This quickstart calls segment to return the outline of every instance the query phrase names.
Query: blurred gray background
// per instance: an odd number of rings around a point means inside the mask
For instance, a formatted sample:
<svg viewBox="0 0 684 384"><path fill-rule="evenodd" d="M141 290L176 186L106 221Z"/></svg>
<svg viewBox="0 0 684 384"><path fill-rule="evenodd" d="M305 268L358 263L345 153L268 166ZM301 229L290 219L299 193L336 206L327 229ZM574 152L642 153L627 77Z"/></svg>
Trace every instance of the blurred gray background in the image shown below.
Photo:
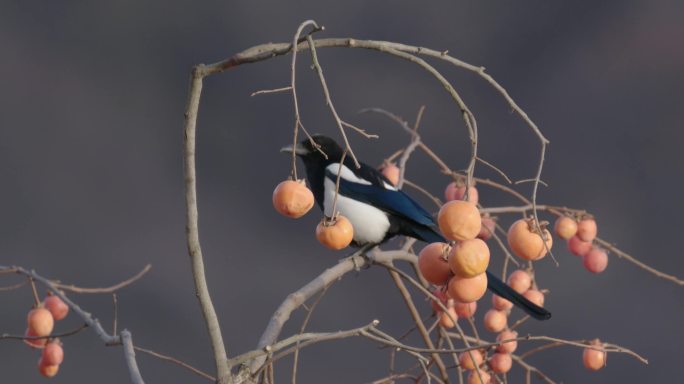
<svg viewBox="0 0 684 384"><path fill-rule="evenodd" d="M599 218L600 235L659 269L684 277L684 262L677 242L682 230L682 161L684 68L682 1L439 1L426 4L404 1L269 1L61 2L7 0L0 3L0 202L0 264L19 264L53 278L84 286L105 286L121 281L151 262L154 268L143 280L119 292L119 325L131 330L137 345L173 355L212 373L210 347L194 293L184 235L184 207L181 147L183 111L191 65L218 61L254 44L289 40L300 22L311 17L327 27L318 37L349 37L390 40L450 51L456 57L484 67L505 86L551 140L543 178L551 187L540 190L540 202L586 208ZM253 348L270 315L285 296L345 255L324 250L313 237L318 211L294 222L279 216L271 207L272 188L289 174L289 162L277 150L291 139L293 110L289 94L248 97L255 90L285 86L289 81L289 57L238 68L206 80L199 117L198 154L200 225L209 282L230 356ZM549 259L538 263L539 282L551 291L546 304L555 313L551 322L526 324L520 332L571 338L600 338L632 348L651 360L647 367L623 355L611 354L606 369L594 374L583 369L580 349L553 349L529 360L555 380L565 382L677 382L684 314L683 289L613 257L605 274L593 276L557 241L558 269ZM374 142L352 135L357 155L374 165L410 140L399 129L379 116L357 115L359 108L384 107L412 120L420 105L428 106L421 130L424 140L456 168L465 168L468 152L466 131L455 107L438 83L412 64L374 52L326 48L319 53L337 109L345 119L382 136ZM538 141L492 89L475 76L438 63L479 117L481 157L502 167L514 180L533 177L539 148ZM324 331L352 328L378 318L384 330L399 336L412 323L385 270L374 268L334 284L312 318L310 329ZM301 355L300 382L366 383L387 373L388 352L362 339L313 346ZM66 359L53 383L121 383L129 380L120 348L105 348L89 329L65 341ZM306 54L302 54L298 81L304 124L312 131L337 134ZM43 383L36 370L38 353L13 340L0 342L1 383ZM0 332L22 333L31 300L30 289L0 293ZM148 382L202 383L206 381L173 365L140 354L141 371ZM447 181L424 156L415 155L406 176L439 195ZM112 308L110 296L71 295L111 327ZM503 194L481 187L481 201L486 205L517 203ZM56 328L68 331L81 323L72 315ZM284 332L296 332L303 316L298 312ZM280 381L289 380L289 359L278 369ZM19 282L15 276L0 276L0 287ZM497 178L492 171L480 166L478 176ZM515 367L510 382L521 382L520 369ZM518 189L529 194L529 184Z"/></svg>

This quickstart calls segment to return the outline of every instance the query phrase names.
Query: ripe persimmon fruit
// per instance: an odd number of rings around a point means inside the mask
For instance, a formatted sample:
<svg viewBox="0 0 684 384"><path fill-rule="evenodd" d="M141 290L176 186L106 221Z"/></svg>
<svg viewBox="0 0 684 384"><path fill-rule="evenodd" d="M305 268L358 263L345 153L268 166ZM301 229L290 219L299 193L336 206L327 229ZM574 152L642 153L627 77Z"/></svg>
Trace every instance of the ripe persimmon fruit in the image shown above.
<svg viewBox="0 0 684 384"><path fill-rule="evenodd" d="M591 242L596 238L597 234L597 223L593 217L587 217L580 220L578 224L577 236L583 241L587 242Z"/></svg>
<svg viewBox="0 0 684 384"><path fill-rule="evenodd" d="M349 245L353 239L353 227L350 221L345 216L339 215L330 221L325 218L316 226L316 237L320 243L329 248L335 250L341 250Z"/></svg>
<svg viewBox="0 0 684 384"><path fill-rule="evenodd" d="M455 310L459 318L469 318L473 317L476 311L477 307L477 303L476 301L468 303L464 303L456 301L455 304Z"/></svg>
<svg viewBox="0 0 684 384"><path fill-rule="evenodd" d="M518 341L507 341L497 346L496 350L501 353L513 353L517 349ZM518 338L518 333L514 331L508 330L504 330L497 336L496 341L500 343L506 340L512 340Z"/></svg>
<svg viewBox="0 0 684 384"><path fill-rule="evenodd" d="M447 311L441 311L439 319L440 325L445 328L449 329L454 327L458 318L457 314L454 307L454 300L449 298L447 305Z"/></svg>
<svg viewBox="0 0 684 384"><path fill-rule="evenodd" d="M400 175L400 170L394 162L388 163L382 165L380 170L383 175L390 181L392 185L396 186L398 184Z"/></svg>
<svg viewBox="0 0 684 384"><path fill-rule="evenodd" d="M51 313L46 308L42 307L38 307L33 309L29 312L27 317L28 331L32 334L36 336L48 336L52 332L54 325L54 319Z"/></svg>
<svg viewBox="0 0 684 384"><path fill-rule="evenodd" d="M461 277L472 277L484 273L489 265L490 255L490 251L486 243L480 239L476 238L471 240L466 240L458 242L453 246L449 255L449 266L454 274Z"/></svg>
<svg viewBox="0 0 684 384"><path fill-rule="evenodd" d="M43 305L52 315L54 319L58 321L64 319L67 315L69 311L68 305L64 303L62 299L52 293L48 293L48 296L43 300Z"/></svg>
<svg viewBox="0 0 684 384"><path fill-rule="evenodd" d="M608 264L608 256L605 250L596 247L592 247L592 249L583 256L583 264L585 268L589 271L593 273L599 273L603 272L606 268Z"/></svg>
<svg viewBox="0 0 684 384"><path fill-rule="evenodd" d="M283 215L292 218L299 218L308 212L314 206L314 198L313 194L309 188L307 188L304 180L285 180L277 185L273 192L272 199L273 205L276 210Z"/></svg>
<svg viewBox="0 0 684 384"><path fill-rule="evenodd" d="M523 296L533 303L540 307L543 307L544 303L544 294L540 291L534 289L530 289L523 293Z"/></svg>
<svg viewBox="0 0 684 384"><path fill-rule="evenodd" d="M42 358L38 361L38 365L39 373L43 376L49 378L55 377L59 370L59 365L51 365L45 364L45 363Z"/></svg>
<svg viewBox="0 0 684 384"><path fill-rule="evenodd" d="M473 277L467 278L456 276L452 277L449 281L448 288L448 296L462 303L470 303L479 300L485 293L487 289L487 277L485 272L481 274Z"/></svg>
<svg viewBox="0 0 684 384"><path fill-rule="evenodd" d="M591 250L592 246L592 242L586 242L582 240L576 235L570 238L567 243L568 249L571 253L577 256L583 256Z"/></svg>
<svg viewBox="0 0 684 384"><path fill-rule="evenodd" d="M510 274L507 280L507 284L514 290L519 293L522 294L530 288L532 283L532 279L530 274L525 270L516 270Z"/></svg>
<svg viewBox="0 0 684 384"><path fill-rule="evenodd" d="M557 235L564 240L567 240L576 235L578 229L578 225L577 221L570 217L566 216L560 216L555 223L554 229Z"/></svg>
<svg viewBox="0 0 684 384"><path fill-rule="evenodd" d="M553 243L553 240L550 233L546 228L542 228L542 233L540 234L537 228L535 219L520 219L513 223L509 229L508 234L508 243L514 254L525 260L538 260L544 257L551 248Z"/></svg>
<svg viewBox="0 0 684 384"><path fill-rule="evenodd" d="M466 188L464 183L450 182L446 188L444 194L446 201L460 200L464 200ZM477 205L479 201L479 193L477 189L472 185L468 190L468 201L475 205Z"/></svg>
<svg viewBox="0 0 684 384"><path fill-rule="evenodd" d="M487 372L483 370L478 371L472 370L469 374L467 378L467 384L490 384L491 382L491 375Z"/></svg>
<svg viewBox="0 0 684 384"><path fill-rule="evenodd" d="M461 368L469 370L473 370L481 365L483 361L483 356L481 350L470 350L472 351L467 351L460 353L459 357L459 361Z"/></svg>
<svg viewBox="0 0 684 384"><path fill-rule="evenodd" d="M597 371L604 367L606 363L606 352L604 351L593 349L588 347L583 350L583 363L585 367L589 370L593 371ZM591 342L591 346L597 347L601 347L601 343L597 338Z"/></svg>
<svg viewBox="0 0 684 384"><path fill-rule="evenodd" d="M496 228L496 220L487 214L482 216L481 223L481 229L477 237L485 241L489 240L493 235Z"/></svg>
<svg viewBox="0 0 684 384"><path fill-rule="evenodd" d="M28 345L33 348L37 348L40 349L44 348L47 342L47 341L46 337L42 339L26 339L22 340ZM25 337L37 337L37 335L27 328L24 334Z"/></svg>
<svg viewBox="0 0 684 384"><path fill-rule="evenodd" d="M431 283L437 285L444 285L452 275L447 258L450 248L448 244L439 242L429 244L420 251L418 261L418 266L422 276Z"/></svg>
<svg viewBox="0 0 684 384"><path fill-rule="evenodd" d="M484 325L487 330L493 333L498 333L502 331L506 328L507 324L507 316L506 312L495 309L491 309L486 312L484 319Z"/></svg>
<svg viewBox="0 0 684 384"><path fill-rule="evenodd" d="M514 304L510 301L506 299L494 294L493 296L492 294L492 307L495 309L502 311L508 311L512 309Z"/></svg>
<svg viewBox="0 0 684 384"><path fill-rule="evenodd" d="M473 239L479 234L481 227L481 217L479 211L475 205L469 202L458 200L448 202L441 207L438 216L438 221L440 229L446 238L459 241Z"/></svg>
<svg viewBox="0 0 684 384"><path fill-rule="evenodd" d="M46 365L58 365L62 363L64 358L64 352L60 342L56 340L54 341L50 341L45 347L42 352L41 358Z"/></svg>
<svg viewBox="0 0 684 384"><path fill-rule="evenodd" d="M491 357L489 361L489 365L494 373L507 373L512 367L512 359L509 353L494 353Z"/></svg>

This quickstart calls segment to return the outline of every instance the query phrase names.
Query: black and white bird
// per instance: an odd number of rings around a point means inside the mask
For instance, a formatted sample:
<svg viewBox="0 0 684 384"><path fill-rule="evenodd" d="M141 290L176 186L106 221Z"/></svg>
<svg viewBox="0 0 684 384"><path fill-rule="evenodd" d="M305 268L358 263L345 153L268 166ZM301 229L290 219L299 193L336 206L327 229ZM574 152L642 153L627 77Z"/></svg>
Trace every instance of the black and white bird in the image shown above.
<svg viewBox="0 0 684 384"><path fill-rule="evenodd" d="M416 202L401 190L397 190L387 178L374 168L361 162L359 169L348 155L340 165L344 152L343 148L331 138L321 135L312 135L313 139L320 149L315 149L309 138L294 146L282 147L281 152L295 153L303 161L308 181L318 205L327 217L331 217L338 173L340 172L339 194L337 200L337 210L350 221L354 229L353 245L359 247L367 247L381 244L398 235L408 236L429 243L447 241L440 233L434 218ZM526 299L487 270L488 289L511 302L536 319L545 320L551 318L551 313Z"/></svg>

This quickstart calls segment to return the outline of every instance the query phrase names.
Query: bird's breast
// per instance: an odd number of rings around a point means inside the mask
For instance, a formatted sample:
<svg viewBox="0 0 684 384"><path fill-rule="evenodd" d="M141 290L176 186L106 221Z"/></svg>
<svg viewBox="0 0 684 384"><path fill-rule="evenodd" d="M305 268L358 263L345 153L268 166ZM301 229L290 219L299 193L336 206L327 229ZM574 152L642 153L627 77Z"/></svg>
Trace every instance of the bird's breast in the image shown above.
<svg viewBox="0 0 684 384"><path fill-rule="evenodd" d="M390 226L389 218L385 212L371 205L350 198L339 194L337 200L336 210L350 221L354 230L354 241L360 245L370 243L379 243L384 240ZM326 177L324 184L324 212L326 216L332 216L333 203L335 196L335 183Z"/></svg>

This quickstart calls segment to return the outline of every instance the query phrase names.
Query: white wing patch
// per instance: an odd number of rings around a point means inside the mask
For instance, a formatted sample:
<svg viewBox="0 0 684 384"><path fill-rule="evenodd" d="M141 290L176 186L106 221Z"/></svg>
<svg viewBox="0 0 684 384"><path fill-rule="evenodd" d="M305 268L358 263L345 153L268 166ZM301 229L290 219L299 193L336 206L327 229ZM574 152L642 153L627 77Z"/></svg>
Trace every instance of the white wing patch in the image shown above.
<svg viewBox="0 0 684 384"><path fill-rule="evenodd" d="M342 169L340 177L345 180L356 183L360 184L371 185L371 182L357 177L346 165L342 165ZM332 163L325 168L329 171L336 177L339 171L340 163Z"/></svg>

